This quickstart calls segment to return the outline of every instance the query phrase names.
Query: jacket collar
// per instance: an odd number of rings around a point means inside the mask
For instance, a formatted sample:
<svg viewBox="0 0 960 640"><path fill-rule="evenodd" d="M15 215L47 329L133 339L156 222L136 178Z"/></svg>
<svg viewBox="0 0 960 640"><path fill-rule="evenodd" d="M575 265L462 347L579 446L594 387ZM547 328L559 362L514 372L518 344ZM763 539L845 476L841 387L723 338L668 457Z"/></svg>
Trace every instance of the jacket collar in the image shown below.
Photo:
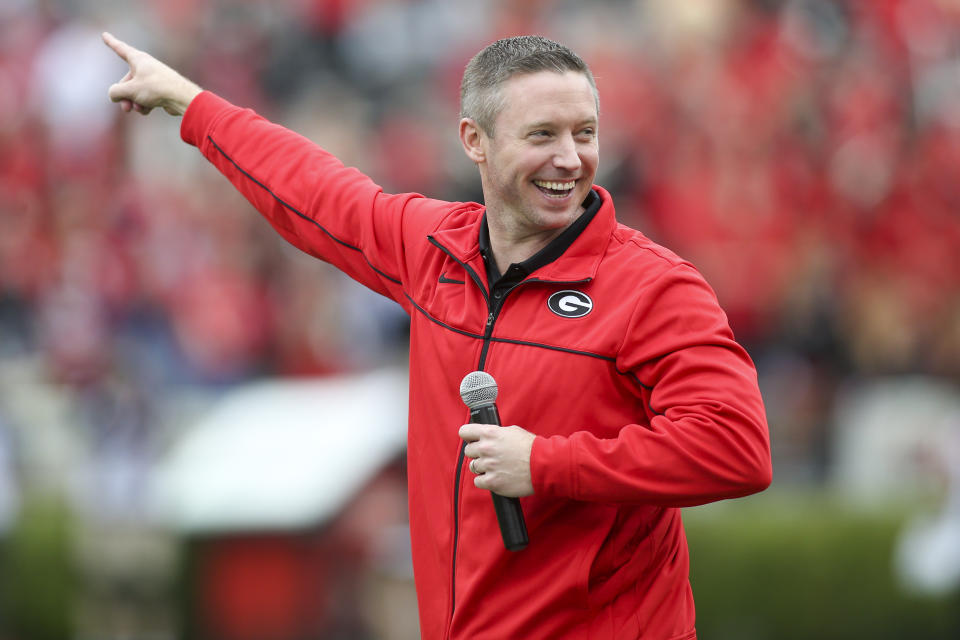
<svg viewBox="0 0 960 640"><path fill-rule="evenodd" d="M574 282L592 279L596 273L616 225L615 212L611 196L605 189L594 185L593 189L600 198L600 208L590 221L572 240L563 234L554 240L543 250L552 255L552 248L558 248L558 256L535 269L530 275L531 279L560 282ZM453 222L453 226L440 229L428 237L458 261L470 265L479 272L485 271L480 250L480 234L484 223L483 208L481 214L462 225Z"/></svg>

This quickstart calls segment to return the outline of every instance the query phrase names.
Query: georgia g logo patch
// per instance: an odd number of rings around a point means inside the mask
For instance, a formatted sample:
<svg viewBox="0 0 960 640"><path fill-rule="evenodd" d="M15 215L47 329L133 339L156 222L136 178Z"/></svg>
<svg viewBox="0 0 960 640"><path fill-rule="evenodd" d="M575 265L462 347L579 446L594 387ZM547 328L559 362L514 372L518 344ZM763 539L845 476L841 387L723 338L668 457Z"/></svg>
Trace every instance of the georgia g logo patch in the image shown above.
<svg viewBox="0 0 960 640"><path fill-rule="evenodd" d="M548 298L547 305L550 310L557 315L566 318L577 318L582 317L590 313L593 308L593 302L591 298L582 292L574 290L563 290L553 294Z"/></svg>

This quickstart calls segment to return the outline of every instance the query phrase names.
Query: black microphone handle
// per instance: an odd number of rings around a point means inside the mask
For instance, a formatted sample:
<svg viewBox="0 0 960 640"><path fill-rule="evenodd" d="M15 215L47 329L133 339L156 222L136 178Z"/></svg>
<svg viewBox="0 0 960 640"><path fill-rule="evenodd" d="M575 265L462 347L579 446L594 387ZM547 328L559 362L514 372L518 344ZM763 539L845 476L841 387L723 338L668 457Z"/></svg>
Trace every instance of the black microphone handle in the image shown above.
<svg viewBox="0 0 960 640"><path fill-rule="evenodd" d="M519 499L515 497L506 497L491 491L494 506L505 548L510 551L520 551L528 545L528 537L521 505ZM498 412L494 404L488 404L470 410L470 423L482 424L501 425Z"/></svg>

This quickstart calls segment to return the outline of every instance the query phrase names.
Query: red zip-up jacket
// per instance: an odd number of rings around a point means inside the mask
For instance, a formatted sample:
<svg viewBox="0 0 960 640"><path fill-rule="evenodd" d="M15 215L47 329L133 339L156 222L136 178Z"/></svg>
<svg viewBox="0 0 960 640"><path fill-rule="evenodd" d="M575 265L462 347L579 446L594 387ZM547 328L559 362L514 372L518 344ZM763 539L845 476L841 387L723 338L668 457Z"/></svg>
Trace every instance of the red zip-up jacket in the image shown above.
<svg viewBox="0 0 960 640"><path fill-rule="evenodd" d="M298 135L205 91L192 102L182 122L181 136L205 155L289 242L330 263L373 290L397 301L411 317L408 449L409 515L421 629L424 640L639 638L694 639L694 604L688 580L688 553L679 508L764 490L771 480L768 432L754 365L735 339L711 289L691 265L616 220L611 196L599 186L600 210L560 256L534 271L497 301L490 296L479 240L484 208L481 204L439 201L414 194L387 195L369 178ZM530 457L534 494L521 500L531 542L517 553L504 550L489 493L474 487L457 430L470 416L458 393L462 376L476 369L489 371L499 384L498 408L504 424L517 424L537 435ZM561 306L551 311L547 300L560 291L574 291Z"/></svg>

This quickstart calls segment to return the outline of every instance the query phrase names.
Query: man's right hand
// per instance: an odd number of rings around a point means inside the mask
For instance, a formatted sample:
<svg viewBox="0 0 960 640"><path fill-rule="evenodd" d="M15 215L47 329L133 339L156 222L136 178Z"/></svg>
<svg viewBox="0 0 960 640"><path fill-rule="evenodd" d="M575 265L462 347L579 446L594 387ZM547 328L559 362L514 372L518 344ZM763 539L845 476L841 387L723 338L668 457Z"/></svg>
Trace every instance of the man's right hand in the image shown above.
<svg viewBox="0 0 960 640"><path fill-rule="evenodd" d="M168 114L179 116L183 115L193 98L201 92L201 88L152 56L131 46L108 33L104 32L102 36L105 43L121 58L129 64L129 71L120 81L109 88L109 96L112 101L120 103L121 108L127 112L134 110L146 116L153 108L162 107Z"/></svg>

